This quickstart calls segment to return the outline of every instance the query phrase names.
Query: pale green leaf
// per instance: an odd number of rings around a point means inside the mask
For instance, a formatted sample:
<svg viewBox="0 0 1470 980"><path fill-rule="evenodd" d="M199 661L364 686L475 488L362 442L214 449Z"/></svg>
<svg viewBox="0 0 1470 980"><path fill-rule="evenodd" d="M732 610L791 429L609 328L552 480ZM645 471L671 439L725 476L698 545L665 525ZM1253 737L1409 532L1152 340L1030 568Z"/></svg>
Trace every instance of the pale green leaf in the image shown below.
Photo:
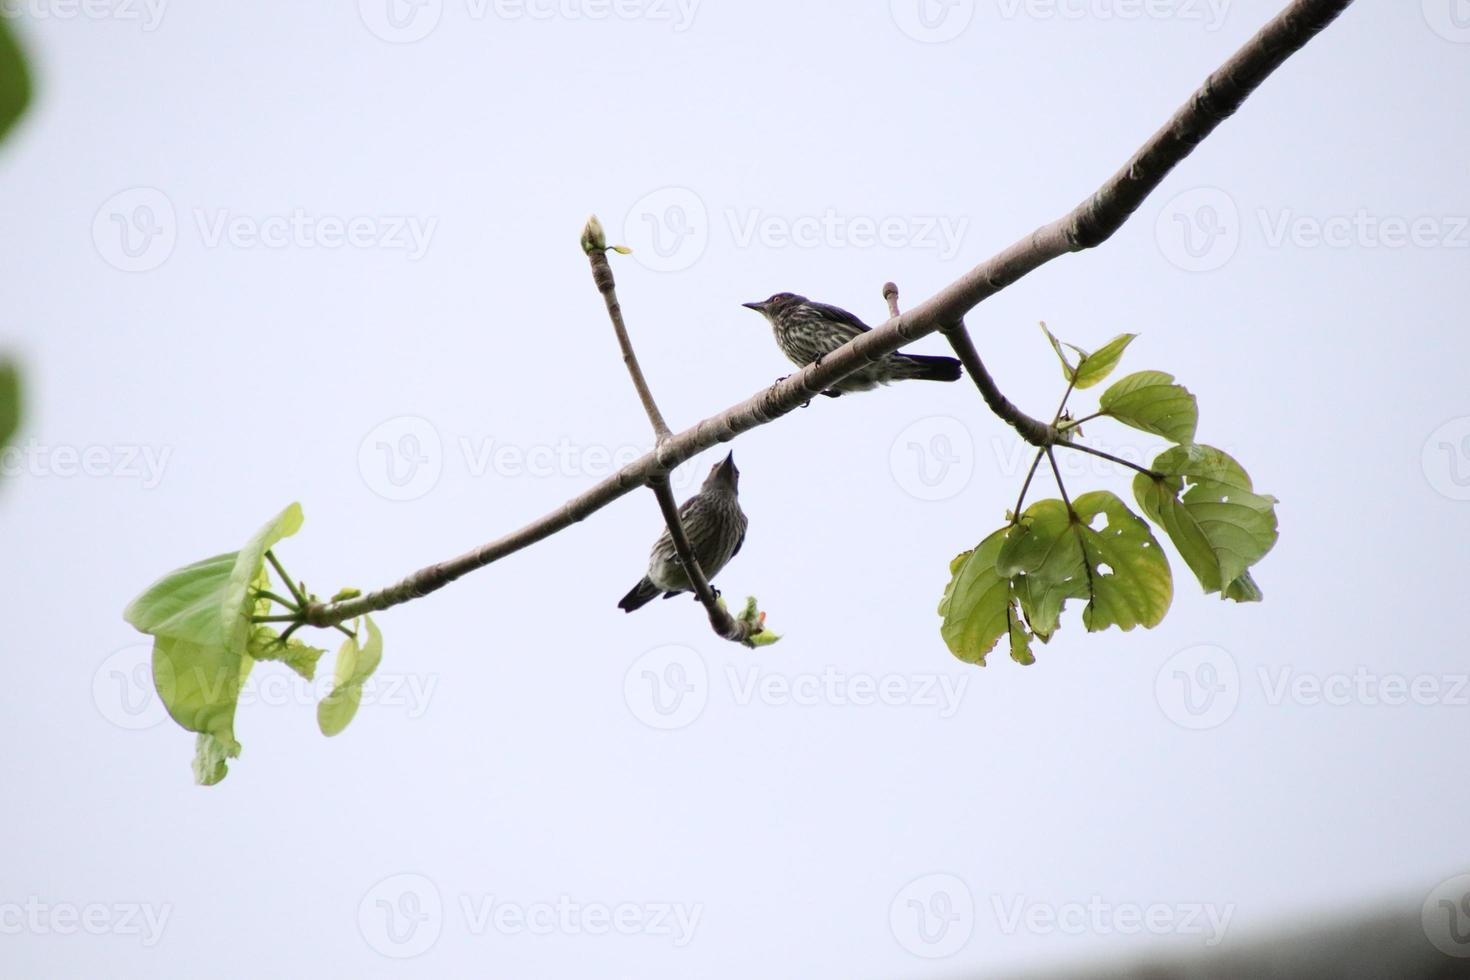
<svg viewBox="0 0 1470 980"><path fill-rule="evenodd" d="M1247 472L1228 453L1205 445L1174 446L1156 457L1150 468L1162 475L1160 480L1141 473L1134 480L1134 493L1145 513L1164 529L1207 593L1223 592L1223 596L1240 601L1260 601L1261 592L1247 572L1271 550L1278 536L1274 497L1256 493Z"/></svg>
<svg viewBox="0 0 1470 980"><path fill-rule="evenodd" d="M378 667L381 660L383 647L382 636L370 617L364 617L367 639L360 645L356 637L347 638L339 650L336 662L333 691L318 704L318 724L323 734L330 737L341 733L353 719L360 704L363 685Z"/></svg>
<svg viewBox="0 0 1470 980"><path fill-rule="evenodd" d="M321 657L326 653L324 649L313 647L293 636L282 645L280 636L275 630L258 625L252 632L247 649L248 654L257 661L274 661L283 663L308 682L314 680L316 666Z"/></svg>
<svg viewBox="0 0 1470 980"><path fill-rule="evenodd" d="M124 612L124 618L141 632L156 636L168 636L201 644L216 644L242 652L249 632L248 612L250 587L261 575L265 551L279 540L298 531L303 521L300 505L293 503L260 529L241 550L209 558L169 573L132 601Z"/></svg>
<svg viewBox="0 0 1470 980"><path fill-rule="evenodd" d="M238 757L240 750L239 744L228 746L213 735L201 733L196 736L196 748L193 766L196 783L202 786L211 786L220 782L228 774L228 759Z"/></svg>
<svg viewBox="0 0 1470 980"><path fill-rule="evenodd" d="M1172 375L1156 371L1142 371L1124 377L1108 388L1099 399L1101 412L1129 426L1162 436L1176 443L1187 443L1193 441L1198 421L1198 411L1195 397L1182 386L1175 384Z"/></svg>
<svg viewBox="0 0 1470 980"><path fill-rule="evenodd" d="M1068 359L1062 348L1063 344L1049 329L1045 322L1041 322L1041 327L1062 365L1064 379L1070 383L1074 379L1075 369Z"/></svg>
<svg viewBox="0 0 1470 980"><path fill-rule="evenodd" d="M1082 389L1091 387L1102 381L1116 368L1126 348L1138 335L1126 333L1120 335L1098 350L1083 357L1075 371L1075 388Z"/></svg>
<svg viewBox="0 0 1470 980"><path fill-rule="evenodd" d="M300 506L293 503L258 531L241 550L201 561L166 575L129 604L123 615L137 630L154 636L153 667L155 685L168 714L187 730L214 736L233 757L239 750L233 727L240 689L256 660L246 651L253 632L252 616L263 604L252 596L252 587L260 588L268 579L263 569L265 551L280 539L298 531L303 521ZM297 650L293 669L302 670L309 654Z"/></svg>

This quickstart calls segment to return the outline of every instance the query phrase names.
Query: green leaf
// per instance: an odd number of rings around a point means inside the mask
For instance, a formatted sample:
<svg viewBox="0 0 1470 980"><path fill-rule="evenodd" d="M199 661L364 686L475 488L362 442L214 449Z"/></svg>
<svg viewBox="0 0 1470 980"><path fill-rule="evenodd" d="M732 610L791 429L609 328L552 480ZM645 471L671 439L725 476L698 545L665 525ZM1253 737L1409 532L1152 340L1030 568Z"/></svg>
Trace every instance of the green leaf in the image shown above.
<svg viewBox="0 0 1470 980"><path fill-rule="evenodd" d="M1060 500L1042 500L1028 508L998 558L998 574L1013 576L1014 587L1032 631L1045 642L1056 631L1065 602L1073 597L1087 600L1082 623L1091 632L1114 626L1126 631L1140 625L1150 628L1160 623L1172 602L1172 578L1166 558L1146 524L1110 492L1100 491L1083 495L1074 501L1075 519ZM1094 527L1102 517L1102 527Z"/></svg>
<svg viewBox="0 0 1470 980"><path fill-rule="evenodd" d="M280 661L308 682L314 680L316 664L325 653L324 649L313 647L294 637L290 638L284 645L280 641L280 636L275 630L259 625L252 632L247 649L248 654L256 661Z"/></svg>
<svg viewBox="0 0 1470 980"><path fill-rule="evenodd" d="M629 255L633 254L633 250L631 247L624 245L615 245L610 248L615 252L621 255Z"/></svg>
<svg viewBox="0 0 1470 980"><path fill-rule="evenodd" d="M364 618L367 635L366 643L360 644L355 636L346 640L339 650L336 662L333 691L318 704L318 724L323 734L330 737L341 733L353 719L360 704L363 684L377 668L381 660L383 645L381 634L369 616Z"/></svg>
<svg viewBox="0 0 1470 980"><path fill-rule="evenodd" d="M1237 461L1219 449L1202 445L1172 446L1157 457L1150 467L1163 476L1160 480L1141 473L1134 480L1134 494L1145 513L1164 529L1207 593L1219 593L1237 601L1259 601L1262 595L1248 571L1270 551L1279 536L1274 497L1255 493L1251 479Z"/></svg>
<svg viewBox="0 0 1470 980"><path fill-rule="evenodd" d="M201 561L166 575L129 604L123 616L135 628L154 637L153 668L155 686L168 713L186 730L213 735L233 758L240 748L234 733L234 718L241 686L256 661L246 650L253 632L252 615L258 605L250 590L269 580L263 568L265 551L276 542L300 529L303 517L299 505L293 503L258 531L241 550Z"/></svg>
<svg viewBox="0 0 1470 980"><path fill-rule="evenodd" d="M238 757L240 749L237 743L232 749L211 734L200 733L196 739L196 749L193 766L196 783L202 786L211 786L220 782L228 773L228 759Z"/></svg>
<svg viewBox="0 0 1470 980"><path fill-rule="evenodd" d="M1062 366L1064 379L1070 383L1074 379L1075 370L1062 348L1062 342L1050 331L1045 322L1041 322L1041 327L1054 350ZM1085 356L1085 352L1080 352Z"/></svg>
<svg viewBox="0 0 1470 980"><path fill-rule="evenodd" d="M216 644L242 651L249 631L249 589L261 573L265 551L279 540L298 531L303 521L300 505L293 503L260 529L240 551L215 556L167 574L129 604L123 617L140 632L156 636L170 636L202 644Z"/></svg>
<svg viewBox="0 0 1470 980"><path fill-rule="evenodd" d="M19 44L4 17L0 17L0 138L3 138L23 113L30 102L31 94L31 83L23 52Z"/></svg>
<svg viewBox="0 0 1470 980"><path fill-rule="evenodd" d="M1138 335L1126 333L1120 335L1098 350L1083 357L1075 372L1075 388L1082 389L1094 386L1106 378L1119 363L1126 348Z"/></svg>
<svg viewBox="0 0 1470 980"><path fill-rule="evenodd" d="M1175 384L1172 375L1156 371L1142 371L1124 377L1108 388L1099 399L1101 412L1129 426L1165 437L1176 443L1187 443L1193 441L1198 421L1198 411L1195 397L1182 386Z"/></svg>
<svg viewBox="0 0 1470 980"><path fill-rule="evenodd" d="M10 442L19 428L21 416L21 386L18 368L14 362L6 358L0 358L0 450L4 449Z"/></svg>
<svg viewBox="0 0 1470 980"><path fill-rule="evenodd" d="M951 652L962 661L984 665L986 657L1006 630L1006 608L1010 601L1009 583L995 572L995 562L1005 538L1005 530L1000 530L990 535L976 548L956 556L950 564L951 577L945 588L937 611L942 618L941 634Z"/></svg>
<svg viewBox="0 0 1470 980"><path fill-rule="evenodd" d="M755 596L748 596L740 614L736 618L748 631L747 636L749 644L753 647L772 646L782 638L765 626L766 614L758 609L758 602ZM718 602L723 606L723 598Z"/></svg>
<svg viewBox="0 0 1470 980"><path fill-rule="evenodd" d="M950 563L951 579L945 589L938 611L943 618L941 634L952 653L962 661L983 666L1001 636L1008 635L1012 658L1022 663L1034 662L1029 650L1029 635L1020 620L1010 582L997 571L997 561L1007 540L1008 528L992 533L974 549L960 554Z"/></svg>

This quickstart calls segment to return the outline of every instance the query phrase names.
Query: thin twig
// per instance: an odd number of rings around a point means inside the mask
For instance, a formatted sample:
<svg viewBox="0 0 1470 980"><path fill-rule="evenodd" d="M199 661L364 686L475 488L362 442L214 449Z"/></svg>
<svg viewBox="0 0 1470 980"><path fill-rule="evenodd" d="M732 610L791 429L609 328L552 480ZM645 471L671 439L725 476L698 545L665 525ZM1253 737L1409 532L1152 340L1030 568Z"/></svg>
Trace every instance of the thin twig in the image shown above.
<svg viewBox="0 0 1470 980"><path fill-rule="evenodd" d="M366 595L309 609L313 625L329 625L423 597L474 571L561 531L706 449L788 414L847 375L920 338L958 322L977 305L1058 256L1097 246L1112 236L1169 173L1245 101L1281 65L1349 7L1353 0L1294 0L1209 77L1181 108L1100 188L1067 214L1033 231L960 277L933 297L772 386L666 440L661 446L526 526L450 560L422 568L396 584Z"/></svg>
<svg viewBox="0 0 1470 980"><path fill-rule="evenodd" d="M681 565L690 581L692 590L707 612L712 629L723 638L753 647L748 629L745 624L733 617L721 603L698 562L679 515L678 507L667 479L659 476L651 481L650 485L657 499Z"/></svg>
<svg viewBox="0 0 1470 980"><path fill-rule="evenodd" d="M617 294L614 276L608 259L605 238L600 225L595 217L590 220L584 236L584 249L590 261L594 281L605 302L625 364L639 398L654 430L656 442L662 445L672 434L655 402L653 395L642 371L625 325Z"/></svg>
<svg viewBox="0 0 1470 980"><path fill-rule="evenodd" d="M984 398L991 411L1014 428L1028 443L1042 448L1055 440L1056 432L1054 427L1033 418L1020 410L1004 396L985 367L973 342L962 321L958 321L949 326L941 327L941 331L948 340Z"/></svg>
<svg viewBox="0 0 1470 980"><path fill-rule="evenodd" d="M725 639L753 646L747 626L733 617L719 601L700 564L683 526L679 511L666 475L659 474L649 479L648 484L656 496L678 558L696 597L705 608L712 628ZM629 373L654 431L658 446L663 445L671 435L642 372L622 315L614 278L606 255L607 247L600 223L595 217L590 219L583 237L583 246L590 260L594 280L605 301Z"/></svg>

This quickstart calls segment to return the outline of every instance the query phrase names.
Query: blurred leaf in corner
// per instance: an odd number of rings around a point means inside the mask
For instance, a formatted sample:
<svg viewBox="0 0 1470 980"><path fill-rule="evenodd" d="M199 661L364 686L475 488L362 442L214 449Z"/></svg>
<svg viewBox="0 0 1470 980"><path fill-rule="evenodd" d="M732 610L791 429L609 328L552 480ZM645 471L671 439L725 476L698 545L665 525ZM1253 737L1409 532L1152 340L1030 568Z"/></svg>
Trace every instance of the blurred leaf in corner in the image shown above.
<svg viewBox="0 0 1470 980"><path fill-rule="evenodd" d="M0 356L0 451L6 447L14 435L19 426L21 410L21 399L19 373L16 364L10 359Z"/></svg>
<svg viewBox="0 0 1470 980"><path fill-rule="evenodd" d="M31 82L22 50L5 17L0 14L0 140L4 137L26 109L31 97Z"/></svg>

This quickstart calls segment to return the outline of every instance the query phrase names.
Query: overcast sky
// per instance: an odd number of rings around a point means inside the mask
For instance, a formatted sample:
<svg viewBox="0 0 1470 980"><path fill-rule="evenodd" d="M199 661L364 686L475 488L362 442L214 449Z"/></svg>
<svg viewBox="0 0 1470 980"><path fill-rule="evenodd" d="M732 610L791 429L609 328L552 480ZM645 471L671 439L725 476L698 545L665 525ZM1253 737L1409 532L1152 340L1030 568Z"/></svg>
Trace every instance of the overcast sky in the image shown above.
<svg viewBox="0 0 1470 980"><path fill-rule="evenodd" d="M1173 610L1157 630L1086 635L1074 607L1034 667L961 665L942 644L935 612L951 558L1000 525L1030 461L969 384L911 383L814 405L736 442L749 537L717 583L732 599L755 593L783 642L755 653L718 640L687 598L624 615L615 603L640 577L660 521L652 495L636 492L554 539L377 619L387 639L378 681L348 732L329 741L315 729L316 690L273 664L258 667L236 720L244 751L220 787L191 784L192 737L167 720L147 684L147 645L119 616L129 598L166 570L235 547L292 500L307 523L278 553L318 593L383 586L546 513L648 446L649 434L576 241L589 212L636 252L615 262L628 322L666 416L679 429L746 397L791 369L746 301L795 290L880 322L888 278L914 303L1087 195L1282 4L1223 0L891 0L447 0L173 5L162 0L8 0L40 75L36 106L0 153L4 347L24 359L30 417L0 485L6 589L0 969L12 976L980 976L1083 958L1241 943L1282 922L1397 894L1416 904L1465 866L1467 651L1462 611L1470 494L1467 287L1470 18L1450 0L1361 3L1287 64L1100 249L1054 262L976 309L968 324L1008 396L1041 415L1060 397L1059 371L1037 321L1085 348L1137 331L1123 369L1167 369L1200 397L1200 440L1229 449L1280 502L1281 542L1256 572L1267 601L1244 607L1205 597L1177 558ZM1130 491L1125 472L1072 459L1067 489ZM1100 423L1093 444L1139 460L1162 448L1152 437ZM723 449L679 474L686 495Z"/></svg>

